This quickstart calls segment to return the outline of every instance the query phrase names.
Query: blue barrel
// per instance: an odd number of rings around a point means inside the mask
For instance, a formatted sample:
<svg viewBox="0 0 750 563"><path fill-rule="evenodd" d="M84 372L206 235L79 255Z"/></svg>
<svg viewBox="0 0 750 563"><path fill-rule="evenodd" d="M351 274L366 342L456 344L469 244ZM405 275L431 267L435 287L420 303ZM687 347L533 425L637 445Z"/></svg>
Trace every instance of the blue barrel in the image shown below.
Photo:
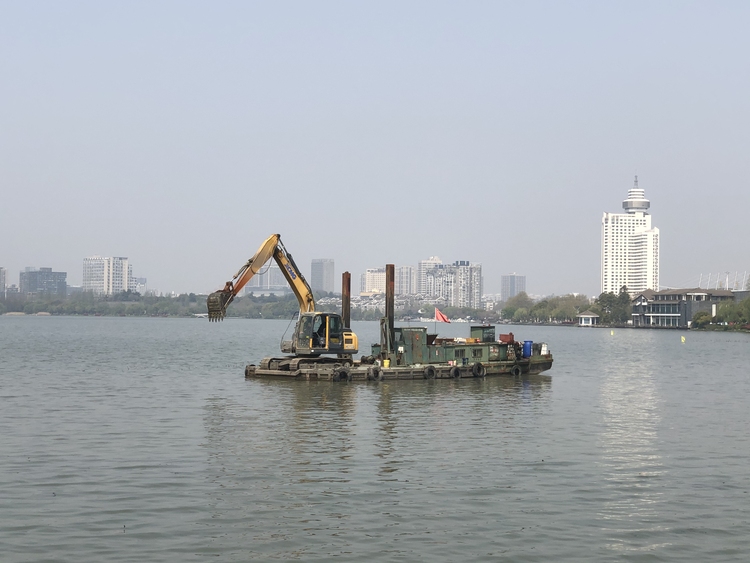
<svg viewBox="0 0 750 563"><path fill-rule="evenodd" d="M523 342L523 350L522 354L523 358L527 358L531 357L532 353L532 347L533 341L528 341L528 340Z"/></svg>

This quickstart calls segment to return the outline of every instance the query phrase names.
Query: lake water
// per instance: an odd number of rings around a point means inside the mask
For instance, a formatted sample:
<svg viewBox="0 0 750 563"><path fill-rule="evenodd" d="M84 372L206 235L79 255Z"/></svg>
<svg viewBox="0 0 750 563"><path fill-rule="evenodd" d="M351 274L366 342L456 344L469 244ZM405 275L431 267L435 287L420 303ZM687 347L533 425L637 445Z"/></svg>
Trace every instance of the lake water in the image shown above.
<svg viewBox="0 0 750 563"><path fill-rule="evenodd" d="M331 561L748 561L750 550L750 336L745 334L545 327L511 327L517 338L548 342L556 360L552 370L536 377L342 383L243 379L244 365L276 351L288 323L279 321L171 319L29 317L0 317L0 561ZM377 339L377 323L353 323L362 348ZM444 335L468 335L467 324L439 325Z"/></svg>

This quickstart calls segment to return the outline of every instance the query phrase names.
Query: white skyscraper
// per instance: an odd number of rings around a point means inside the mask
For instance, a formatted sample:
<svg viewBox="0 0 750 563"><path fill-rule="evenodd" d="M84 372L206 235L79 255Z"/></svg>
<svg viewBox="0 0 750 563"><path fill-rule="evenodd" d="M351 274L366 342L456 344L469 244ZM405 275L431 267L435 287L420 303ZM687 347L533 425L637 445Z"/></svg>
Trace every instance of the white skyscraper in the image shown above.
<svg viewBox="0 0 750 563"><path fill-rule="evenodd" d="M651 226L651 217L647 212L651 203L646 199L644 190L638 187L638 180L636 176L633 188L629 190L627 199L622 202L625 213L617 214L604 212L602 221L601 293L618 293L622 287L626 286L631 296L648 289L659 291L659 229Z"/></svg>
<svg viewBox="0 0 750 563"><path fill-rule="evenodd" d="M94 256L83 259L82 291L90 291L98 295L112 295L126 291L136 291L136 281L132 274L132 268L127 257L104 257Z"/></svg>

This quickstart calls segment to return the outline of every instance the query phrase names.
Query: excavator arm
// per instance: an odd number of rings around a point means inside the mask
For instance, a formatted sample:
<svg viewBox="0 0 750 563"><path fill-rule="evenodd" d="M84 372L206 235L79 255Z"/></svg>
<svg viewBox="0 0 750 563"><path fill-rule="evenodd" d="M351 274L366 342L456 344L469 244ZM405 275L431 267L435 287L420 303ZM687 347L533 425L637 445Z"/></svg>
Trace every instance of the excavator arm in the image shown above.
<svg viewBox="0 0 750 563"><path fill-rule="evenodd" d="M292 257L282 244L280 234L273 234L263 243L253 257L249 259L222 289L209 295L207 301L208 315L209 321L221 321L226 315L226 310L228 306L253 276L255 276L272 257L278 265L298 300L301 312L315 312L315 304L312 291L306 280L297 267Z"/></svg>

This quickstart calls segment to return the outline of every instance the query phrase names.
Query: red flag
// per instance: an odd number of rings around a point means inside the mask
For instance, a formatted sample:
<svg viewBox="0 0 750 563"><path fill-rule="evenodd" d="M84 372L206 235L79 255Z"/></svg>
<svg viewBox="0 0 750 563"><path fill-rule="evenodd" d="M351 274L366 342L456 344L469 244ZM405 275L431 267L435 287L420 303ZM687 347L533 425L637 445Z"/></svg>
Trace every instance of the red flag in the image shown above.
<svg viewBox="0 0 750 563"><path fill-rule="evenodd" d="M443 313L438 310L440 309L435 308L435 321L445 322L446 323L450 323L450 321Z"/></svg>

